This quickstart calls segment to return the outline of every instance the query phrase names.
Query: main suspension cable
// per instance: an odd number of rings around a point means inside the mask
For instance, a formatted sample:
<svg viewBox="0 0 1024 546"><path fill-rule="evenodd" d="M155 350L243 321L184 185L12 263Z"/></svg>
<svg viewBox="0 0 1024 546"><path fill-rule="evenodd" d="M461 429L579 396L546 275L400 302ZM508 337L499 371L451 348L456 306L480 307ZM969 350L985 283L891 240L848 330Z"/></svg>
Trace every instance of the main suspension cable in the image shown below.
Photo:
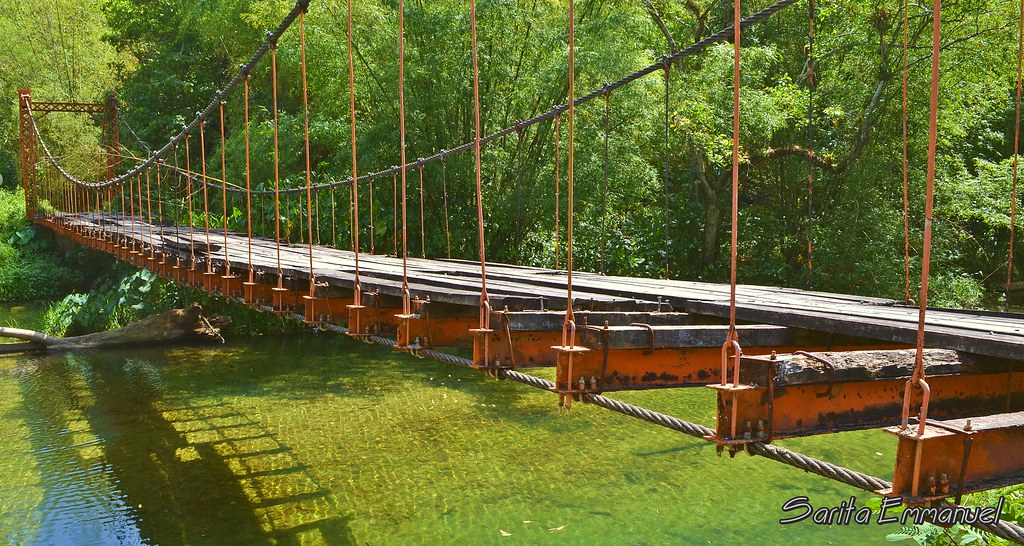
<svg viewBox="0 0 1024 546"><path fill-rule="evenodd" d="M575 99L575 107L603 97L605 93L613 91L653 73L663 69L665 62L672 63L699 54L714 44L730 40L734 33L733 26L729 26L675 53L662 58L655 63L603 86ZM568 111L569 105L563 103L533 117L481 137L481 146L510 135L518 130L527 128L538 123L551 121ZM779 1L748 17L741 19L739 24L743 28L756 24L799 1L797 0L779 0ZM473 150L474 142L470 141L451 149L444 150L407 164L406 168L416 168L452 155ZM395 166L376 172L372 172L362 175L361 181L389 175L397 175L401 170L401 166ZM341 179L313 185L314 191L331 187L351 184L351 179ZM301 188L282 189L282 193L299 193Z"/></svg>
<svg viewBox="0 0 1024 546"><path fill-rule="evenodd" d="M47 152L47 158L64 178L80 186L93 187L103 187L115 185L138 173L167 154L174 145L196 130L200 121L209 117L217 107L244 79L267 52L272 52L281 36L308 5L310 0L299 0L274 31L267 33L265 40L245 64L241 66L235 76L216 95L206 108L201 112L163 147L133 169L114 178L99 182L88 182L74 177ZM662 68L663 62L659 61L576 99L574 104L581 105L600 97L605 93L629 84ZM670 63L701 53L712 45L727 40L734 33L732 27L727 27L667 57ZM738 22L741 27L753 25L794 4L798 0L781 0ZM564 103L518 124L524 128L540 122L551 120L569 108ZM472 149L475 143L469 142L452 149L421 159L405 167L414 167L438 160L444 155L450 155ZM511 126L481 138L481 145L506 136L517 130L517 126ZM331 187L350 184L350 179L312 185L314 191ZM392 167L383 171L364 175L363 180L400 172L402 167ZM302 188L286 188L283 192L278 188L277 192L289 194L302 192ZM270 190L252 191L258 195L269 195L276 192ZM228 192L241 192L241 189L229 188Z"/></svg>

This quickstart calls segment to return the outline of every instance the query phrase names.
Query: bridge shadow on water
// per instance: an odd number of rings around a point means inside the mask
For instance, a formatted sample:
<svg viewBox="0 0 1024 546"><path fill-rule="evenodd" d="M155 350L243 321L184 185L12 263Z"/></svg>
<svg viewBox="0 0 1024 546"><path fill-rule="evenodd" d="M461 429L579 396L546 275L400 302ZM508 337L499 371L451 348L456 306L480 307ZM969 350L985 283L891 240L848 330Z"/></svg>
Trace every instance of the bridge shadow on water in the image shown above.
<svg viewBox="0 0 1024 546"><path fill-rule="evenodd" d="M167 388L160 374L165 370L144 360L130 358L127 352L114 351L103 354L79 354L45 359L34 374L21 378L26 404L26 417L32 414L33 447L37 457L55 451L78 453L57 466L75 466L71 480L95 480L96 468L105 468L113 477L112 501L123 505L118 512L123 520L108 523L122 528L114 534L117 543L136 532L144 542L164 544L355 544L344 508L335 505L328 489L321 486L305 464L258 419L226 401L205 402ZM52 468L43 472L64 475L68 469ZM66 431L77 431L77 442ZM68 481L66 475L50 482Z"/></svg>

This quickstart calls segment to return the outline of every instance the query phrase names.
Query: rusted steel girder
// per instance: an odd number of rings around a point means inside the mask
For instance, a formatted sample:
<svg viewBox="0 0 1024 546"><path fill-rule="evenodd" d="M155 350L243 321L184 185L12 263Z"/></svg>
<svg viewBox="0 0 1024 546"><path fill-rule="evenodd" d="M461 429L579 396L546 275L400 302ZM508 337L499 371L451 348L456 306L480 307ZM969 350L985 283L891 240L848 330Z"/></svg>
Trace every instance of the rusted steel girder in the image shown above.
<svg viewBox="0 0 1024 546"><path fill-rule="evenodd" d="M349 334L355 337L370 335L382 335L396 332L398 321L397 316L402 310L399 299L382 294L378 291L364 289L362 296L363 305L358 307L352 306L347 308L349 330Z"/></svg>
<svg viewBox="0 0 1024 546"><path fill-rule="evenodd" d="M711 385L718 395L718 417L714 441L725 446L739 446L745 443L791 437L897 425L901 419L905 386L912 371L914 350L862 351L789 355L745 357L742 361L740 385ZM1024 409L1024 371L1015 371L1013 362L990 359L970 361L952 351L927 350L924 358L931 388L929 415L942 419L999 413L1014 409Z"/></svg>
<svg viewBox="0 0 1024 546"><path fill-rule="evenodd" d="M557 366L557 357L551 348L561 344L564 313L560 311L513 311L503 310L492 312L490 332L478 333L474 341L474 359L479 369ZM660 326L690 324L692 317L684 313L665 311L577 311L575 315L585 329L587 324L605 323L617 326L622 326L637 322L651 323ZM482 361L483 343L487 343L488 363Z"/></svg>
<svg viewBox="0 0 1024 546"><path fill-rule="evenodd" d="M589 349L587 353L575 355L571 377L566 363L559 364L556 381L558 390L564 394L595 393L614 391L699 386L708 385L721 380L721 344L727 333L728 325L655 325L634 323L626 326L590 326L582 329L578 344ZM835 338L783 327L762 325L739 325L738 330L747 352L757 354L792 351L797 347L815 347L821 350L847 350L878 346L875 341L852 338Z"/></svg>
<svg viewBox="0 0 1024 546"><path fill-rule="evenodd" d="M102 103L61 102L47 101L39 102L33 101L31 105L33 112L37 114L46 114L52 112L79 113L94 115L100 115L108 112L108 104Z"/></svg>
<svg viewBox="0 0 1024 546"><path fill-rule="evenodd" d="M918 424L904 428L892 427L885 430L899 437L892 489L878 491L885 496L902 496L905 503L917 504L965 494L1024 482L1024 412L1018 412L951 420L927 420L923 435L918 436Z"/></svg>
<svg viewBox="0 0 1024 546"><path fill-rule="evenodd" d="M477 310L469 307L431 302L429 298L425 299L415 297L411 302L412 313L407 315L399 313L395 316L397 329L397 348L405 350L413 350L421 348L451 347L468 348L473 346L473 337L469 332L479 321Z"/></svg>

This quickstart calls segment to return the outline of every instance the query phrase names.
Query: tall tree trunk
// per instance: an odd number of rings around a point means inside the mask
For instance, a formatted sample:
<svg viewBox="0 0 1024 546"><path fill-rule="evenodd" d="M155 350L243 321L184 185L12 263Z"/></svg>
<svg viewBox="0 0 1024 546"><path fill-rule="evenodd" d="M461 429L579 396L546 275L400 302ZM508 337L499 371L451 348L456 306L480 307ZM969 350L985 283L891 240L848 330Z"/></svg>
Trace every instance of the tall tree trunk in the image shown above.
<svg viewBox="0 0 1024 546"><path fill-rule="evenodd" d="M696 148L694 152L693 167L698 177L706 203L706 208L703 229L703 238L701 252L701 266L702 272L707 270L716 259L718 254L722 212L721 201L720 199L726 174L713 179L709 179L705 164L705 158L702 150Z"/></svg>

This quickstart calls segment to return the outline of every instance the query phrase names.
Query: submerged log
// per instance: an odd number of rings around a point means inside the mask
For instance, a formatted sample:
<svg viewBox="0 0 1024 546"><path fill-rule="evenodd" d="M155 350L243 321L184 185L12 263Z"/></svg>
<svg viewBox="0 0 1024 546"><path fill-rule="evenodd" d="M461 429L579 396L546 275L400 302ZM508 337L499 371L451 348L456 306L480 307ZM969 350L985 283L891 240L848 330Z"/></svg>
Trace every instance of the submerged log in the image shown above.
<svg viewBox="0 0 1024 546"><path fill-rule="evenodd" d="M0 337L15 338L26 343L0 344L0 354L34 351L60 351L117 347L147 344L165 344L200 341L224 343L219 328L231 323L229 317L217 317L209 319L203 316L201 306L194 302L189 308L176 309L148 317L119 329L65 338L50 336L44 333L30 330L0 327Z"/></svg>

